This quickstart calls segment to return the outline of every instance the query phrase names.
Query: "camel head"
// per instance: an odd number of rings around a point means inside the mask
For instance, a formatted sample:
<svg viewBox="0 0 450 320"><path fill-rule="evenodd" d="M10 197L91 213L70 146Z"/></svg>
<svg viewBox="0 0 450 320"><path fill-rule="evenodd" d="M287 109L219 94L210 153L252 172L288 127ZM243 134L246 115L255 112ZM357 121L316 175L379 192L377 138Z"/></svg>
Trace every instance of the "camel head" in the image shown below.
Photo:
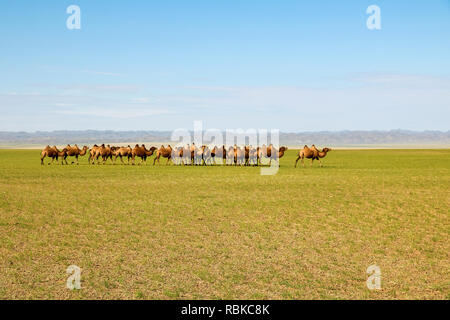
<svg viewBox="0 0 450 320"><path fill-rule="evenodd" d="M325 149L324 147L322 151L325 152L329 152L333 149L329 148L325 147Z"/></svg>

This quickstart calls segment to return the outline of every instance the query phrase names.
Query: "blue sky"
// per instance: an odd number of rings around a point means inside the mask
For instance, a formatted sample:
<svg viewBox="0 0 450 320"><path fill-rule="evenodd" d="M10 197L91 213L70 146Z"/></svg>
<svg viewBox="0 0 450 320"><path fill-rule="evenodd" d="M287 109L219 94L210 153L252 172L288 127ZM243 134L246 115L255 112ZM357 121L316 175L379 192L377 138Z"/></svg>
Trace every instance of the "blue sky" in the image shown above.
<svg viewBox="0 0 450 320"><path fill-rule="evenodd" d="M233 1L102 1L96 0L76 1L11 0L0 2L0 113L0 131L29 131L102 129L123 130L169 130L183 127L191 130L193 120L203 120L205 128L276 128L284 131L369 130L407 129L416 130L449 130L450 108L450 1L287 1ZM66 8L73 3L81 8L81 30L67 30L66 25ZM368 30L366 8L373 3L381 8L381 30Z"/></svg>

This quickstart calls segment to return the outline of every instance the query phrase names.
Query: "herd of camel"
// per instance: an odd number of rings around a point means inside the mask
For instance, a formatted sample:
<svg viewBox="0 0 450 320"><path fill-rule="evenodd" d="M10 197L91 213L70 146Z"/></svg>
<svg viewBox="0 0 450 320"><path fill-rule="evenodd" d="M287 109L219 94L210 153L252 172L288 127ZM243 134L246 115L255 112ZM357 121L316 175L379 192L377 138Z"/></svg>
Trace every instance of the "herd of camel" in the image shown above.
<svg viewBox="0 0 450 320"><path fill-rule="evenodd" d="M45 157L53 159L49 164L60 159L62 164L68 164L67 157L75 157L77 165L79 157L84 156L89 153L88 160L89 164L100 164L100 160L104 165L109 158L115 165L118 156L122 164L126 163L122 160L126 158L129 164L134 165L136 156L141 159L139 164L146 163L147 159L155 154L153 161L153 166L157 161L159 165L160 157L167 158L166 166L171 161L177 165L212 165L213 163L220 164L246 166L256 166L260 165L262 159L269 159L269 164L273 159L277 160L283 157L288 148L283 146L276 150L272 145L259 147L245 146L215 147L211 148L205 145L198 147L194 144L173 148L169 145L165 147L162 145L159 149L155 147L147 149L144 144L140 145L136 144L134 148L129 145L125 147L119 147L102 144L101 146L95 145L90 149L85 145L81 150L77 145L73 146L68 145L60 151L56 146L51 147L47 146L41 153L41 163L43 166ZM318 160L321 167L322 165L320 159L325 157L331 149L329 148L317 149L313 144L310 149L306 144L299 152L295 164L295 168L300 158L304 167L304 159L311 159L311 167L314 160Z"/></svg>

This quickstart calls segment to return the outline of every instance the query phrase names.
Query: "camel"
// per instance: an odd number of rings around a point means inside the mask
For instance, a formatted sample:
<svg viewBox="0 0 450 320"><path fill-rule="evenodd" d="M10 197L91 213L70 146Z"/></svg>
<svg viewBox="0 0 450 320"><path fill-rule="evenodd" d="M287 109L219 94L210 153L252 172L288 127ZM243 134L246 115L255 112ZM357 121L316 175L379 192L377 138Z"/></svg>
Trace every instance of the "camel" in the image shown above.
<svg viewBox="0 0 450 320"><path fill-rule="evenodd" d="M300 161L300 158L303 165L304 166L305 166L304 162L304 158L311 159L312 159L311 163L311 167L314 160L314 159L317 155L317 154L314 149L310 149L306 144L299 152L298 156L295 163L295 168L297 165L299 159ZM314 144L312 147L316 148L315 147Z"/></svg>
<svg viewBox="0 0 450 320"><path fill-rule="evenodd" d="M132 156L132 149L129 144L127 147L121 147L115 150L114 153L114 163L116 163L117 156L118 158L119 156L122 163L123 164L124 164L123 157L127 157L128 163L129 165L130 163L130 159Z"/></svg>
<svg viewBox="0 0 450 320"><path fill-rule="evenodd" d="M190 150L190 146L188 144L185 146L180 146L172 148L172 154L171 158L173 163L176 165L186 165L190 164L190 154L191 154Z"/></svg>
<svg viewBox="0 0 450 320"><path fill-rule="evenodd" d="M141 158L141 161L140 163L141 165L144 161L146 164L147 157L149 157L153 155L156 149L156 147L151 147L148 151L146 148L144 144L143 144L140 146L136 144L132 151L132 162L133 166L135 163L135 157L137 156Z"/></svg>
<svg viewBox="0 0 450 320"><path fill-rule="evenodd" d="M102 159L103 164L105 164L108 158L110 158L112 162L113 151L110 145L105 146L103 143L100 147L96 146L96 145L92 148L93 152L90 153L90 159L92 159L92 164L94 164L95 160L97 160L97 164L100 164L99 157L103 158ZM116 149L115 147L112 148Z"/></svg>
<svg viewBox="0 0 450 320"><path fill-rule="evenodd" d="M245 164L245 148L243 147L235 147L235 165L239 165L241 166Z"/></svg>
<svg viewBox="0 0 450 320"><path fill-rule="evenodd" d="M99 151L101 147L100 147L96 144L90 149L89 154L88 161L90 165L91 163L91 158L92 160L92 165L94 162L94 160L93 160L96 155Z"/></svg>
<svg viewBox="0 0 450 320"><path fill-rule="evenodd" d="M327 152L331 151L331 149L329 148L325 148L321 151L319 151L313 144L310 149L306 144L299 152L298 157L295 162L295 166L296 168L299 159L301 159L303 166L305 166L304 162L304 158L311 159L311 165L312 167L313 163L314 160L318 160L321 167L322 165L320 159L326 156Z"/></svg>
<svg viewBox="0 0 450 320"><path fill-rule="evenodd" d="M258 164L258 154L257 149L251 146L245 149L248 150L248 156L247 154L247 150L246 153L246 165L250 166L251 165L257 166Z"/></svg>
<svg viewBox="0 0 450 320"><path fill-rule="evenodd" d="M51 148L48 144L41 152L41 156L40 161L41 159L41 165L44 165L44 158L47 157L52 158L52 162L47 164L49 165L53 163L54 159L58 157L58 154L56 146L52 147Z"/></svg>
<svg viewBox="0 0 450 320"><path fill-rule="evenodd" d="M180 156L182 160L182 164L186 165L190 165L192 164L191 147L188 143L186 146L182 148L180 155Z"/></svg>
<svg viewBox="0 0 450 320"><path fill-rule="evenodd" d="M318 152L318 156L316 158L319 162L320 166L322 166L322 164L320 160L320 158L324 158L327 154L327 153L331 151L333 149L329 148L326 147L322 149L323 150Z"/></svg>
<svg viewBox="0 0 450 320"><path fill-rule="evenodd" d="M195 154L197 147L196 149L195 143L192 143L191 147L190 145L191 159L191 163L194 164L195 162Z"/></svg>
<svg viewBox="0 0 450 320"><path fill-rule="evenodd" d="M41 155L41 165L44 165L44 158L47 157L52 158L52 160L48 165L52 164L56 158L57 162L58 162L58 157L62 156L63 158L65 154L65 149L61 152L58 150L56 146L51 147L48 145L42 150Z"/></svg>
<svg viewBox="0 0 450 320"><path fill-rule="evenodd" d="M199 148L195 147L194 152L194 165L202 165L203 163L203 154L204 146L202 146Z"/></svg>
<svg viewBox="0 0 450 320"><path fill-rule="evenodd" d="M172 148L169 144L166 148L162 145L157 151L156 156L154 159L154 161L153 165L155 165L155 163L157 160L159 165L160 163L160 158L161 156L168 159L167 160L166 165L168 165L172 157Z"/></svg>
<svg viewBox="0 0 450 320"><path fill-rule="evenodd" d="M100 150L100 156L102 157L103 163L104 165L109 157L110 158L112 162L112 150L110 145L108 144L105 148L105 146L103 143Z"/></svg>
<svg viewBox="0 0 450 320"><path fill-rule="evenodd" d="M258 160L259 164L261 164L262 159L265 158L271 158L272 154L273 145L271 143L268 148L266 145L261 146L263 147L259 147L257 148Z"/></svg>
<svg viewBox="0 0 450 320"><path fill-rule="evenodd" d="M78 148L79 147L75 144L74 148L69 145L68 144L66 148L66 153L63 158L67 165L67 157L70 156L74 156L76 159L77 166L79 164L78 159L79 156L84 156L87 152L90 149L86 146L84 146L82 150Z"/></svg>
<svg viewBox="0 0 450 320"><path fill-rule="evenodd" d="M216 145L211 151L211 156L213 159L215 163L221 163L223 166L223 162L226 161L227 153L225 146L224 145L220 148L219 149Z"/></svg>
<svg viewBox="0 0 450 320"><path fill-rule="evenodd" d="M230 146L226 154L226 165L233 165L231 164L235 163L235 147L231 146Z"/></svg>
<svg viewBox="0 0 450 320"><path fill-rule="evenodd" d="M182 160L183 154L183 149L185 149L181 146L177 146L179 147L174 147L172 151L172 162L176 165L182 165L183 163L183 158Z"/></svg>
<svg viewBox="0 0 450 320"><path fill-rule="evenodd" d="M267 148L264 144L260 149L258 146L257 151L257 155L259 164L261 164L263 158L268 159L269 159L269 165L271 165L272 158L273 159L277 159L281 158L288 149L287 147L283 146L278 149L278 153L274 148L274 147L271 143Z"/></svg>
<svg viewBox="0 0 450 320"><path fill-rule="evenodd" d="M288 147L283 146L281 147L280 147L278 152L277 159L279 159L283 157L285 152L288 150Z"/></svg>

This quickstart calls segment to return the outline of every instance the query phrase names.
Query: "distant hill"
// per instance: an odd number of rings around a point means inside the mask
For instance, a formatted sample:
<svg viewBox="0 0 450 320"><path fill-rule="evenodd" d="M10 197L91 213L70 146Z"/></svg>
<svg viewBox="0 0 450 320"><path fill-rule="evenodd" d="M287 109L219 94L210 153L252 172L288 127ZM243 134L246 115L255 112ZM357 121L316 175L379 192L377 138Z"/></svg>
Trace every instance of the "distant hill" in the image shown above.
<svg viewBox="0 0 450 320"><path fill-rule="evenodd" d="M280 133L280 145L301 146L305 144L315 144L319 146L344 147L361 147L392 146L425 147L430 146L450 147L450 131L422 131L393 130L389 131L345 131L331 132L327 131L319 132ZM85 131L56 131L48 132L40 131L32 133L22 132L0 132L0 147L25 146L62 145L69 144L84 144L91 145L97 143L125 143L156 142L161 143L170 141L171 132L167 131L105 131L87 130Z"/></svg>

